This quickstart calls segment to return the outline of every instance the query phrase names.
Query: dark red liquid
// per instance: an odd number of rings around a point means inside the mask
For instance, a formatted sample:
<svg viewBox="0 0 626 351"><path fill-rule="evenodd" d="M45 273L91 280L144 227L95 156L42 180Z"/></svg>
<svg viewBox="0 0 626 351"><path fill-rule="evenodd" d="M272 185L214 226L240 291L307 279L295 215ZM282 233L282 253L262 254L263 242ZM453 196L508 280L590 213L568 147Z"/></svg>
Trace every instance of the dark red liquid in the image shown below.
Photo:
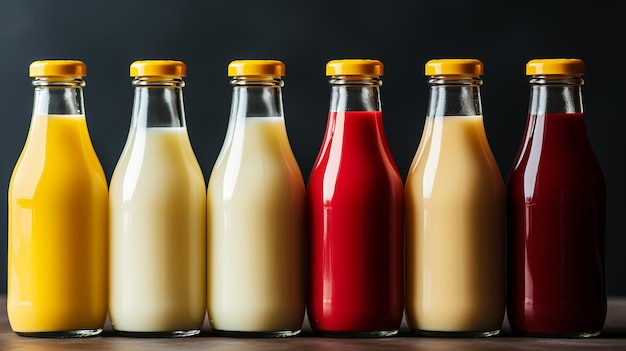
<svg viewBox="0 0 626 351"><path fill-rule="evenodd" d="M561 335L598 332L602 330L606 315L605 265L606 191L603 175L587 136L582 113L529 116L525 139L519 151L507 184L507 214L509 238L508 277L508 317L512 330L523 333Z"/></svg>
<svg viewBox="0 0 626 351"><path fill-rule="evenodd" d="M308 181L308 193L310 232L308 317L313 330L331 332L364 332L397 330L401 323L404 304L403 295L403 184L385 138L381 112L330 112L323 144Z"/></svg>

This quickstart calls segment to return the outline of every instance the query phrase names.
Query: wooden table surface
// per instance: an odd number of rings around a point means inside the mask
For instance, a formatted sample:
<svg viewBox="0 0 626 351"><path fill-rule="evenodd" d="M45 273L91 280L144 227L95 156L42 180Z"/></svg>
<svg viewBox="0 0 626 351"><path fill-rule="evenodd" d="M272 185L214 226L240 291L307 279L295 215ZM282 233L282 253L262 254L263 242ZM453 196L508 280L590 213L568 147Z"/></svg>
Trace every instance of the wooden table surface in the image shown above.
<svg viewBox="0 0 626 351"><path fill-rule="evenodd" d="M598 337L586 339L568 339L519 337L512 334L506 322L501 333L497 336L488 338L439 338L415 336L409 333L404 322L399 335L387 338L329 338L319 337L313 334L306 319L302 333L295 337L274 339L218 337L212 334L208 323L205 319L204 329L201 334L186 338L135 338L120 336L112 331L108 322L103 333L99 336L76 339L49 339L18 336L11 330L6 312L6 295L0 295L0 351L26 350L30 351L109 350L131 351L138 350L273 350L295 350L299 351L318 350L459 350L467 351L478 350L626 350L626 297L609 297L608 314L604 330Z"/></svg>

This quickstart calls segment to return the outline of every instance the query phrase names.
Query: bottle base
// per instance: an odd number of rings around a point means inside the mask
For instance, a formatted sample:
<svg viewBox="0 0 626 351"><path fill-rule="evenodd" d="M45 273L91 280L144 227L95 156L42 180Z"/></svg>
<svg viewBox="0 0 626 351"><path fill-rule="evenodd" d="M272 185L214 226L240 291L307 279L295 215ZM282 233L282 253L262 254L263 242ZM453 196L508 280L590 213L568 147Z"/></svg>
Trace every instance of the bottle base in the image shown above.
<svg viewBox="0 0 626 351"><path fill-rule="evenodd" d="M422 336L432 337L449 338L480 338L496 336L500 333L500 329L496 330L490 331L441 331L419 330L411 330L412 333Z"/></svg>
<svg viewBox="0 0 626 351"><path fill-rule="evenodd" d="M398 334L398 329L394 330L372 331L367 331L363 332L359 331L351 332L353 331L332 331L318 330L314 330L314 333L320 336L325 337L350 338L382 338L394 336Z"/></svg>
<svg viewBox="0 0 626 351"><path fill-rule="evenodd" d="M541 333L521 331L512 331L516 334L522 336L540 338L551 338L574 339L579 339L590 338L598 336L602 331L587 332L567 333Z"/></svg>
<svg viewBox="0 0 626 351"><path fill-rule="evenodd" d="M182 330L168 331L146 332L141 332L114 330L117 333L122 336L128 337L143 338L182 338L197 335L201 332L201 329L196 329L192 330Z"/></svg>
<svg viewBox="0 0 626 351"><path fill-rule="evenodd" d="M85 329L66 331L44 332L16 332L16 334L22 336L26 337L47 338L80 338L97 336L102 333L103 329L98 328L96 329Z"/></svg>
<svg viewBox="0 0 626 351"><path fill-rule="evenodd" d="M247 338L277 338L292 337L300 334L301 330L302 329L296 330L266 331L231 331L215 329L212 329L212 333L218 336L228 337Z"/></svg>

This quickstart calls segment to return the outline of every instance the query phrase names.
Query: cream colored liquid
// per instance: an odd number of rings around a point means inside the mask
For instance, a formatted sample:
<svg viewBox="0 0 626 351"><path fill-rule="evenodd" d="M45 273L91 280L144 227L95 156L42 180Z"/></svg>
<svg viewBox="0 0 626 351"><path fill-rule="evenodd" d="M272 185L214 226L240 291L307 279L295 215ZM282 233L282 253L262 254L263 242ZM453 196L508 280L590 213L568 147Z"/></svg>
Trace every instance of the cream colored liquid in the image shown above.
<svg viewBox="0 0 626 351"><path fill-rule="evenodd" d="M283 118L275 117L248 118L236 120L227 136L224 147L215 164L208 185L208 314L213 329L226 331L255 332L294 331L301 329L305 310L305 293L304 289L306 192L302 176L288 141Z"/></svg>
<svg viewBox="0 0 626 351"><path fill-rule="evenodd" d="M110 319L114 330L133 332L157 332L200 330L206 314L206 194L204 178L191 146L185 128L148 128L139 130L127 144L112 177L110 188L111 265L110 276Z"/></svg>
<svg viewBox="0 0 626 351"><path fill-rule="evenodd" d="M411 330L446 332L477 332L498 331L502 325L505 305L504 270L504 221L505 217L504 184L499 170L486 138L482 116L458 117L447 117L427 118L421 141L406 180L406 318Z"/></svg>

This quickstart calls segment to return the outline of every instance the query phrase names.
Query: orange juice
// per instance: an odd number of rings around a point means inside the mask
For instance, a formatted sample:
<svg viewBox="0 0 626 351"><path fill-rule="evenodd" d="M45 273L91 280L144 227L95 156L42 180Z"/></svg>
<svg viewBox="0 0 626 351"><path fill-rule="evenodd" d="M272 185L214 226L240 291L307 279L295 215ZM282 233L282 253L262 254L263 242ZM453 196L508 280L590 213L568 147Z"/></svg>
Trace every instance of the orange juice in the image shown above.
<svg viewBox="0 0 626 351"><path fill-rule="evenodd" d="M34 115L32 120L29 134L10 181L8 195L9 206L8 251L8 283L7 312L12 329L18 333L57 332L96 329L101 329L105 322L107 310L107 267L108 197L106 177L91 143L84 115Z"/></svg>

